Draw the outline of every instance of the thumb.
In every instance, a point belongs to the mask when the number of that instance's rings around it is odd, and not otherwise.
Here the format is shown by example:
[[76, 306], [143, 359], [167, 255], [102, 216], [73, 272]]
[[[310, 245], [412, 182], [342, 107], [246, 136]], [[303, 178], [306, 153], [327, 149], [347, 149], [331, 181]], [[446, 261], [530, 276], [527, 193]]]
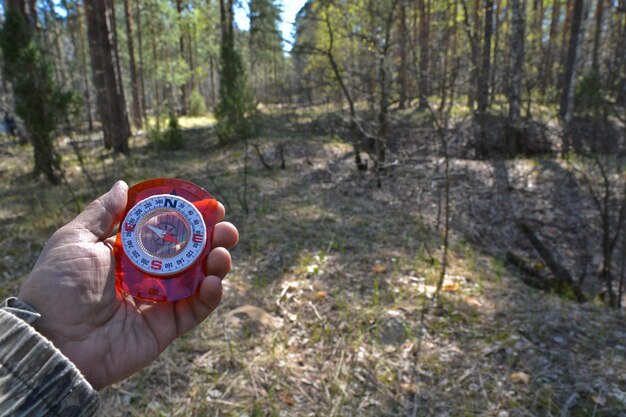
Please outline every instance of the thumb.
[[83, 241], [94, 242], [108, 238], [111, 234], [116, 224], [123, 213], [127, 203], [128, 185], [123, 181], [117, 181], [109, 191], [91, 203], [73, 220], [66, 226], [72, 234], [74, 234], [75, 241]]

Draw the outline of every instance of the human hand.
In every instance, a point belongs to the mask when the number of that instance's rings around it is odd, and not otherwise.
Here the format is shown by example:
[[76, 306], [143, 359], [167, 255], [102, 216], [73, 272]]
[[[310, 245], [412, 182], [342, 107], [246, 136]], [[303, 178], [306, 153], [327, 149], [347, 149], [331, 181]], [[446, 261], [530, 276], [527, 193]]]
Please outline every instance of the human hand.
[[[222, 293], [221, 281], [231, 269], [231, 258], [227, 249], [235, 246], [238, 240], [238, 231], [231, 223], [223, 222], [216, 224], [213, 236], [213, 247], [207, 259], [208, 275], [201, 284], [199, 292], [190, 298], [174, 302], [152, 303], [137, 301], [128, 296], [120, 298], [116, 291], [113, 245], [115, 237], [110, 237], [126, 206], [128, 186], [120, 180], [105, 194], [93, 202], [71, 222], [57, 231], [46, 244], [35, 265], [20, 291], [19, 298], [29, 304], [42, 315], [35, 328], [46, 337], [73, 362], [95, 389], [99, 389], [130, 376], [150, 363], [177, 337], [185, 333], [202, 321], [219, 305]], [[217, 220], [221, 221], [224, 216], [224, 207], [219, 203]]]

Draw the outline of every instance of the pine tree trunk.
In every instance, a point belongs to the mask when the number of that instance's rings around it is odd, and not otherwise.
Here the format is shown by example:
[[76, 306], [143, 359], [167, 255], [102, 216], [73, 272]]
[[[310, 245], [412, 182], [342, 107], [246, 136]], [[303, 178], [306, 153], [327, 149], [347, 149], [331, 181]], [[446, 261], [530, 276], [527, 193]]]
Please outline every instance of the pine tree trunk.
[[152, 56], [153, 73], [154, 95], [154, 102], [152, 103], [156, 122], [157, 129], [160, 129], [161, 102], [160, 87], [157, 75], [157, 71], [159, 60], [156, 38], [156, 29], [155, 25], [157, 17], [153, 7], [151, 7], [150, 26], [150, 32]]
[[[181, 90], [181, 114], [185, 116], [188, 112], [188, 86], [186, 82], [185, 82], [180, 86]], [[185, 60], [185, 43], [184, 39], [185, 35], [185, 30], [181, 29], [181, 33], [179, 39], [179, 50], [181, 59]], [[178, 14], [180, 19], [182, 16], [182, 0], [176, 0], [176, 5]]]
[[48, 19], [46, 33], [53, 39], [49, 40], [55, 49], [53, 62], [55, 70], [57, 84], [59, 85], [62, 90], [67, 90], [66, 68], [64, 52], [61, 47], [60, 42], [60, 38], [61, 34], [59, 28], [58, 29], [57, 16], [55, 10], [55, 6], [51, 0], [47, 0], [48, 10], [51, 15]]
[[558, 76], [556, 84], [556, 90], [560, 92], [562, 90], [564, 78], [563, 73], [565, 70], [565, 63], [567, 59], [568, 43], [570, 38], [574, 7], [575, 0], [567, 0], [565, 14], [565, 19], [561, 33], [561, 43], [559, 55], [560, 57], [559, 64], [557, 68], [557, 72]]
[[400, 6], [398, 27], [399, 39], [398, 37], [399, 45], [400, 64], [398, 68], [398, 81], [399, 103], [399, 109], [405, 109], [406, 105], [408, 89], [407, 66], [407, 42], [408, 36], [406, 22], [406, 2], [401, 1]]
[[530, 72], [535, 76], [531, 79], [528, 75], [526, 84], [527, 92], [527, 111], [528, 117], [530, 117], [531, 111], [531, 101], [532, 95], [531, 90], [539, 86], [539, 80], [541, 68], [543, 68], [545, 57], [543, 46], [544, 32], [543, 34], [544, 8], [543, 0], [533, 0], [532, 26], [530, 27], [530, 31], [533, 35], [530, 50], [527, 55], [533, 54], [527, 61], [530, 67], [538, 70]]
[[124, 10], [126, 21], [127, 46], [128, 50], [131, 82], [132, 102], [132, 116], [134, 125], [139, 129], [143, 128], [141, 113], [139, 93], [139, 84], [137, 74], [137, 70], [135, 62], [133, 32], [133, 22], [131, 4], [131, 0], [124, 0]]
[[480, 72], [480, 88], [478, 96], [478, 111], [482, 114], [486, 112], [489, 104], [489, 91], [490, 69], [491, 47], [491, 41], [493, 29], [493, 0], [485, 0], [484, 6], [485, 10], [484, 12], [485, 20], [483, 45], [481, 71]]
[[511, 12], [511, 31], [510, 42], [511, 58], [510, 77], [509, 100], [509, 120], [513, 126], [517, 126], [520, 120], [521, 108], [521, 99], [522, 85], [524, 76], [525, 16], [525, 0], [510, 0]]
[[599, 52], [601, 39], [602, 29], [602, 24], [604, 13], [604, 0], [597, 0], [596, 12], [595, 19], [595, 29], [593, 46], [592, 57], [592, 71], [595, 75], [599, 76]]
[[141, 107], [143, 119], [147, 124], [147, 114], [146, 93], [144, 72], [143, 53], [142, 35], [141, 12], [139, 5], [141, 0], [135, 0], [136, 7], [137, 33], [137, 38], [139, 61], [139, 74], [141, 90]]
[[[579, 53], [579, 49], [584, 33], [583, 11], [584, 7], [584, 0], [574, 0], [571, 24], [571, 32], [569, 38], [569, 43], [567, 57], [565, 64], [565, 70], [563, 80], [563, 87], [561, 95], [559, 115], [564, 124], [568, 125], [572, 118], [574, 94], [576, 83], [576, 76], [577, 64]], [[563, 150], [564, 153], [568, 152], [569, 144], [566, 143]]]
[[480, 52], [479, 48], [480, 40], [480, 0], [474, 0], [473, 29], [472, 28], [473, 39], [470, 39], [471, 57], [470, 81], [468, 99], [468, 106], [470, 109], [474, 109], [474, 105], [477, 100], [479, 85]]
[[[93, 119], [91, 109], [91, 87], [89, 82], [86, 52], [85, 36], [83, 30], [83, 22], [81, 16], [81, 6], [77, 3], [74, 5], [75, 9], [71, 8], [67, 0], [63, 0], [62, 5], [66, 10], [68, 15], [68, 19], [72, 18], [68, 23], [70, 31], [71, 41], [74, 48], [74, 58], [78, 61], [78, 65], [80, 73], [80, 84], [82, 84], [84, 107], [88, 124], [88, 128], [89, 132], [93, 132]], [[78, 85], [77, 90], [82, 89]]]
[[192, 31], [191, 29], [188, 34], [188, 51], [187, 56], [189, 68], [191, 72], [191, 76], [188, 85], [189, 85], [188, 90], [191, 94], [196, 87], [196, 76], [194, 55], [194, 51], [197, 50], [196, 35], [195, 37], [196, 32], [195, 23]]
[[419, 44], [420, 50], [419, 73], [419, 108], [424, 109], [428, 107], [428, 103], [427, 98], [430, 92], [428, 87], [429, 83], [429, 76], [428, 72], [429, 64], [429, 18], [425, 2], [425, 0], [418, 0], [419, 14]]
[[500, 40], [500, 13], [502, 5], [503, 0], [496, 0], [495, 6], [496, 10], [494, 28], [494, 42], [492, 66], [491, 74], [490, 78], [491, 88], [491, 100], [492, 102], [496, 99], [496, 94], [498, 91], [498, 77], [497, 79], [498, 67], [499, 48]]
[[548, 43], [545, 55], [545, 59], [543, 63], [540, 78], [540, 94], [544, 102], [548, 86], [552, 85], [554, 79], [553, 75], [554, 57], [555, 46], [558, 34], [560, 15], [560, 8], [561, 0], [554, 0], [553, 3]]
[[116, 73], [115, 77], [117, 93], [115, 99], [119, 101], [118, 108], [121, 113], [121, 122], [125, 125], [120, 127], [128, 132], [127, 137], [130, 136], [130, 131], [131, 133], [128, 117], [121, 67], [121, 61], [119, 55], [115, 6], [115, 0], [105, 0], [111, 43], [113, 53], [112, 56], [114, 60]]
[[[626, 107], [626, 58], [623, 52], [626, 47], [626, 0], [622, 0], [622, 4], [623, 22], [621, 30], [621, 38], [618, 44], [618, 49], [616, 50], [616, 54], [619, 54], [619, 58], [618, 62], [619, 68], [619, 77], [617, 98], [616, 100], [618, 105]], [[625, 141], [626, 139], [626, 128], [625, 130]]]
[[128, 141], [130, 134], [124, 101], [120, 94], [117, 72], [114, 64], [116, 61], [109, 27], [110, 21], [108, 16], [112, 12], [105, 2], [98, 0], [85, 0], [85, 13], [87, 24], [92, 66], [93, 79], [104, 136], [104, 144], [107, 149], [112, 148], [115, 152], [127, 154], [129, 152]]
[[214, 65], [214, 61], [212, 56], [209, 56], [209, 75], [210, 91], [211, 99], [210, 97], [211, 107], [213, 108], [215, 107], [217, 102], [216, 93], [215, 70]]

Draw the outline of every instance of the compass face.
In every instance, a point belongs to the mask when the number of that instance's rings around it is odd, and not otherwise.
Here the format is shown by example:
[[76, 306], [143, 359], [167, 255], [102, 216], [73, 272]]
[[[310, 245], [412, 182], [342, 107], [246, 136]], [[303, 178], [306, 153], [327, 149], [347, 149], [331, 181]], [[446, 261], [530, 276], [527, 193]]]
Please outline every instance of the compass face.
[[184, 271], [196, 262], [204, 249], [206, 242], [206, 225], [200, 213], [193, 204], [181, 197], [174, 195], [165, 194], [152, 196], [141, 201], [129, 210], [122, 224], [122, 242], [125, 253], [132, 263], [139, 269], [152, 275], [163, 276], [173, 275]]

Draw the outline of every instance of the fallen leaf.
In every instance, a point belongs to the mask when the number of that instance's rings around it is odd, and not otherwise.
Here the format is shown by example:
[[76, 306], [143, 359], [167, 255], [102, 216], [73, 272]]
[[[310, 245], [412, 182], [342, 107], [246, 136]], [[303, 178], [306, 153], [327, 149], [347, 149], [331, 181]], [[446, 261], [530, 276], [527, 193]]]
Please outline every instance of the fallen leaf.
[[400, 386], [400, 388], [404, 391], [415, 394], [416, 393], [418, 393], [418, 389], [416, 385], [412, 383], [401, 383]]
[[530, 376], [526, 373], [522, 372], [516, 372], [510, 375], [510, 380], [515, 383], [521, 382], [525, 384], [527, 386], [530, 380]]
[[372, 272], [376, 274], [379, 274], [384, 273], [387, 271], [387, 267], [385, 265], [381, 264], [377, 264], [372, 267]]
[[482, 303], [478, 300], [474, 298], [470, 297], [466, 297], [465, 300], [465, 302], [469, 305], [473, 307], [478, 307], [482, 306]]
[[327, 298], [327, 292], [325, 291], [317, 291], [314, 296], [315, 299], [318, 300], [323, 300]]
[[456, 282], [452, 283], [445, 284], [443, 285], [442, 290], [445, 292], [458, 292], [460, 288], [460, 285]]
[[598, 395], [592, 395], [592, 400], [597, 404], [601, 406], [605, 406], [607, 401], [606, 397]]
[[236, 325], [242, 321], [258, 323], [263, 327], [273, 329], [281, 328], [283, 324], [281, 319], [271, 315], [264, 310], [258, 307], [250, 305], [244, 305], [225, 314], [224, 320], [231, 325]]
[[296, 401], [295, 400], [292, 396], [287, 393], [282, 393], [279, 395], [281, 400], [289, 406], [293, 406], [294, 405]]

